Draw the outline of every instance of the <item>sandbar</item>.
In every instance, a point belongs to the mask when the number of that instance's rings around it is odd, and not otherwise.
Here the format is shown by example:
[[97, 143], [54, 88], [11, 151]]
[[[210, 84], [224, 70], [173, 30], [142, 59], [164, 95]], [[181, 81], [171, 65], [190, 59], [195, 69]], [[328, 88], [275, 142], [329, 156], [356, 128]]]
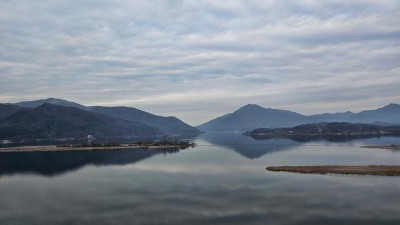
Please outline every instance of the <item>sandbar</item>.
[[272, 166], [265, 168], [269, 171], [274, 171], [281, 172], [279, 171], [290, 172], [301, 173], [322, 174], [326, 174], [330, 173], [335, 174], [343, 174], [364, 175], [368, 175], [391, 176], [400, 176], [400, 165], [379, 165], [357, 166], [341, 166], [335, 165], [333, 166]]
[[130, 149], [167, 149], [180, 148], [184, 146], [176, 145], [152, 145], [148, 146], [134, 145], [129, 145], [111, 146], [107, 146], [85, 147], [66, 147], [54, 145], [45, 145], [43, 146], [26, 146], [12, 147], [0, 148], [0, 152], [27, 152], [60, 151], [80, 151], [101, 150], [109, 150]]

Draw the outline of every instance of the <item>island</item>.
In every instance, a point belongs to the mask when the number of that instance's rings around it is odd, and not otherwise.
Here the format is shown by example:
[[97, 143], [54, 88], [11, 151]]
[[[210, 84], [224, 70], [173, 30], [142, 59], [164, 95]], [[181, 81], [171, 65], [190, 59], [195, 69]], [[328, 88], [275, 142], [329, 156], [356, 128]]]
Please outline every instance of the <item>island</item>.
[[368, 175], [391, 176], [400, 176], [400, 165], [379, 165], [357, 166], [342, 166], [334, 165], [332, 166], [272, 166], [265, 168], [269, 171], [274, 171], [278, 172], [282, 171], [287, 172], [303, 173], [314, 174], [330, 174], [363, 175]]
[[266, 139], [276, 137], [283, 137], [297, 140], [318, 139], [318, 138], [332, 140], [348, 140], [357, 138], [389, 136], [400, 137], [400, 126], [381, 126], [369, 124], [364, 124], [341, 122], [322, 122], [320, 123], [314, 123], [304, 124], [289, 128], [259, 128], [244, 133], [244, 135], [252, 137], [256, 139]]

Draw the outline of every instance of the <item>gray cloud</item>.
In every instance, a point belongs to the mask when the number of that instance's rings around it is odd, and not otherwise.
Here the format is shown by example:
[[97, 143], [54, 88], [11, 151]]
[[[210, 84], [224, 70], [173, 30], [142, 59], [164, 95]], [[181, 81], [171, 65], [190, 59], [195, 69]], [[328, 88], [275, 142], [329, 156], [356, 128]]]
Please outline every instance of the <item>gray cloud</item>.
[[194, 125], [231, 111], [247, 103], [255, 103], [267, 107], [288, 109], [307, 114], [348, 110], [358, 111], [369, 108], [379, 107], [392, 102], [400, 102], [399, 88], [400, 56], [400, 4], [395, 1], [191, 1], [35, 1], [0, 1], [0, 102], [9, 102], [50, 97], [58, 97], [89, 105], [128, 105], [163, 115], [175, 115]]

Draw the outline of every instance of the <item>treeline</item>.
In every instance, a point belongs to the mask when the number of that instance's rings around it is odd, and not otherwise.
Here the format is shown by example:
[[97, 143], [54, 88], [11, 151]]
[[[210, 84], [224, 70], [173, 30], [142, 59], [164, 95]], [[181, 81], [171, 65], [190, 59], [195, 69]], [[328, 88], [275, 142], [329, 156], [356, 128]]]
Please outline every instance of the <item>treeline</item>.
[[370, 124], [357, 124], [341, 122], [332, 122], [330, 123], [317, 123], [305, 124], [297, 126], [290, 128], [259, 128], [245, 133], [245, 135], [256, 136], [290, 136], [313, 135], [320, 135], [353, 136], [375, 136], [396, 135], [400, 135], [400, 126], [378, 126]]
[[60, 144], [56, 146], [59, 147], [69, 147], [74, 148], [91, 147], [118, 147], [122, 146], [122, 144], [116, 143], [83, 143], [81, 144]]
[[97, 147], [124, 147], [129, 146], [150, 147], [154, 147], [173, 146], [178, 148], [183, 149], [190, 147], [195, 147], [196, 145], [195, 143], [190, 141], [184, 140], [174, 140], [164, 139], [162, 140], [140, 140], [134, 143], [125, 144], [115, 143], [117, 142], [103, 143], [99, 143], [93, 142], [74, 144], [60, 144], [56, 146], [59, 147], [76, 148]]
[[193, 142], [185, 140], [176, 140], [165, 139], [161, 140], [155, 140], [157, 141], [151, 140], [141, 140], [135, 143], [139, 146], [147, 147], [152, 146], [168, 146], [187, 147], [195, 147], [196, 144]]

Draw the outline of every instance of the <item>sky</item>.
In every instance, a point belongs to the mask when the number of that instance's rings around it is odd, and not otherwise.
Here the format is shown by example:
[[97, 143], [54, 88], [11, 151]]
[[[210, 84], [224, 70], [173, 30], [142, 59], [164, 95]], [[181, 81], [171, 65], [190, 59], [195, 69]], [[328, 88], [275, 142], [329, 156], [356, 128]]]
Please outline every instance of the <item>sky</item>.
[[14, 102], [54, 97], [89, 105], [117, 106], [122, 105], [135, 107], [159, 115], [173, 115], [192, 125], [198, 125], [250, 103], [269, 108], [292, 110], [306, 115], [327, 112], [359, 111], [381, 107], [390, 103], [400, 103], [400, 1], [350, 0], [337, 1], [247, 0], [195, 0], [191, 1], [179, 0], [152, 1], [148, 0], [64, 0], [25, 0], [0, 0], [0, 102]]

